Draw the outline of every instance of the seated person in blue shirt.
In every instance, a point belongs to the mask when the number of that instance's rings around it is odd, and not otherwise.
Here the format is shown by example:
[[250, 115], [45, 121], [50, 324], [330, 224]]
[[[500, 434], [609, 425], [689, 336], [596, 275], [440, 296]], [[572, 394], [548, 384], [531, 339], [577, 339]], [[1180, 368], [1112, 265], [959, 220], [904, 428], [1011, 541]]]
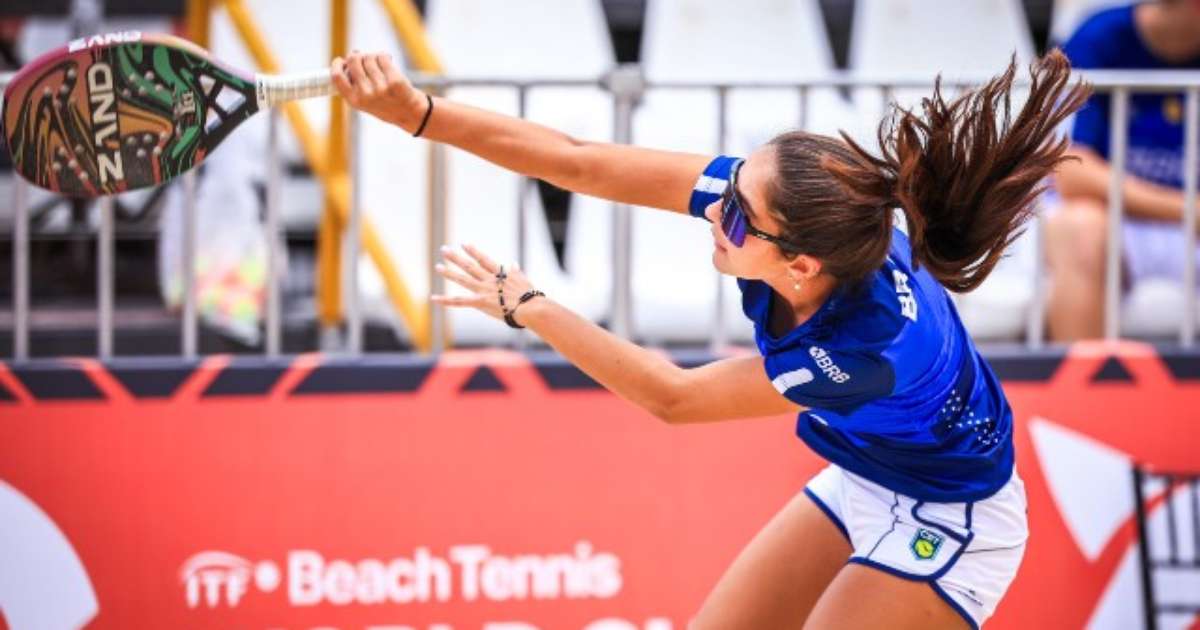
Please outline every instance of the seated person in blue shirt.
[[[1041, 184], [1068, 149], [1054, 130], [1088, 96], [1085, 87], [1071, 86], [1069, 62], [1056, 51], [1034, 65], [1029, 98], [1011, 118], [1009, 106], [1015, 63], [1004, 74], [949, 102], [936, 89], [920, 113], [897, 111], [879, 127], [880, 154], [847, 140], [800, 132], [784, 133], [742, 160], [581, 141], [533, 123], [480, 110], [416, 91], [385, 55], [353, 55], [330, 68], [337, 88], [350, 104], [408, 131], [461, 148], [506, 168], [585, 194], [692, 215], [712, 222], [714, 267], [738, 278], [745, 315], [754, 323], [758, 355], [726, 358], [690, 370], [608, 332], [541, 294], [521, 271], [469, 246], [464, 254], [446, 247], [438, 272], [467, 291], [465, 295], [434, 297], [439, 304], [477, 309], [515, 327], [525, 326], [605, 387], [674, 425], [796, 412], [798, 437], [830, 463], [752, 540], [719, 581], [689, 626], [694, 629], [791, 628], [977, 628], [992, 614], [1017, 573], [1028, 536], [1024, 487], [1014, 468], [1011, 410], [997, 377], [973, 346], [945, 289], [965, 292], [983, 282], [1030, 213]], [[906, 216], [907, 234], [895, 228], [896, 207]]]
[[[1077, 115], [1071, 135], [1071, 152], [1079, 160], [1064, 163], [1056, 176], [1056, 187], [1064, 203], [1047, 218], [1045, 246], [1053, 278], [1048, 308], [1048, 326], [1051, 339], [1065, 341], [1102, 336], [1108, 191], [1110, 174], [1109, 96], [1097, 93]], [[1125, 179], [1123, 188], [1124, 220], [1121, 248], [1126, 287], [1150, 277], [1181, 281], [1184, 264], [1195, 264], [1195, 257], [1185, 255], [1185, 239], [1181, 225], [1183, 206], [1183, 95], [1143, 93], [1131, 95]], [[1192, 0], [1162, 0], [1103, 10], [1085, 21], [1062, 48], [1076, 69], [1133, 69], [1156, 70], [1200, 68], [1200, 4]]]

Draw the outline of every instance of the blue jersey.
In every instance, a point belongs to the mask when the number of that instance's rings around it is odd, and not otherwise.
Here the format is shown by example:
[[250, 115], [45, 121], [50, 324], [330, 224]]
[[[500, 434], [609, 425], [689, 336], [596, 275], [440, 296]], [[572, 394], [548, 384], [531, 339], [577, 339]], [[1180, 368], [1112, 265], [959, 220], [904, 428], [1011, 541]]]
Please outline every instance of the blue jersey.
[[[1128, 131], [1127, 172], [1144, 179], [1169, 187], [1182, 188], [1183, 154], [1183, 98], [1181, 93], [1144, 93], [1131, 95]], [[1134, 22], [1134, 6], [1124, 6], [1099, 12], [1084, 22], [1064, 45], [1063, 50], [1076, 69], [1200, 69], [1200, 58], [1173, 65], [1159, 58], [1145, 46]], [[1076, 115], [1072, 135], [1073, 142], [1088, 146], [1107, 159], [1109, 155], [1109, 126], [1110, 96], [1096, 93]]]
[[[902, 494], [933, 502], [976, 501], [990, 496], [1008, 481], [1013, 470], [1012, 413], [996, 376], [976, 350], [944, 288], [925, 269], [913, 270], [909, 241], [903, 233], [895, 229], [887, 262], [861, 286], [838, 288], [811, 318], [781, 337], [771, 335], [769, 324], [774, 291], [762, 281], [739, 279], [745, 315], [754, 322], [756, 342], [768, 377], [783, 396], [807, 409], [797, 417], [797, 434], [812, 450], [838, 466]], [[714, 159], [700, 177], [691, 196], [690, 212], [701, 218], [704, 208], [719, 197], [734, 160], [724, 156]]]

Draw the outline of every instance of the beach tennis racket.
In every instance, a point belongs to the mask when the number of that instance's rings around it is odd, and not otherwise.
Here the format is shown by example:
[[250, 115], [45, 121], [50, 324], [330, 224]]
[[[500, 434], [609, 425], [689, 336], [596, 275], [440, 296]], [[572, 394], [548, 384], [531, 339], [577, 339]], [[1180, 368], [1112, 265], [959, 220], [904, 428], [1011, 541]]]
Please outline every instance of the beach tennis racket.
[[172, 36], [127, 31], [78, 39], [31, 62], [14, 75], [5, 90], [2, 118], [6, 138], [16, 172], [41, 188], [76, 197], [95, 197], [160, 185], [200, 164], [236, 127], [258, 111], [289, 100], [330, 95], [333, 89], [328, 68], [307, 74], [269, 75], [248, 73], [227, 66], [191, 42]]

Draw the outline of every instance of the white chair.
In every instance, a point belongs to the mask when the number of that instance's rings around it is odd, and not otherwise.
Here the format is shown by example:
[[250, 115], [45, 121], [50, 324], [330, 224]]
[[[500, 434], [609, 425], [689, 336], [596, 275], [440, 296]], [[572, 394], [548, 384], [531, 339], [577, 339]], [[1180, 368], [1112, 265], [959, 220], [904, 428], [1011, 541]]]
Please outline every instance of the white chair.
[[[994, 76], [1005, 69], [1015, 52], [1018, 64], [1026, 65], [1035, 58], [1035, 50], [1020, 0], [857, 0], [849, 53], [849, 65], [854, 74], [882, 82], [898, 79], [933, 79], [940, 74], [946, 82]], [[884, 102], [877, 89], [855, 90], [855, 101], [877, 121]], [[931, 89], [894, 89], [893, 100], [906, 108], [916, 106]]]
[[[750, 0], [733, 5], [719, 0], [649, 0], [642, 44], [643, 65], [649, 81], [797, 81], [827, 74], [834, 64], [816, 1]], [[635, 116], [634, 142], [640, 145], [713, 154], [723, 149], [727, 153], [745, 155], [780, 132], [797, 127], [803, 114], [810, 129], [830, 132], [854, 119], [845, 115], [849, 109], [833, 90], [812, 89], [803, 110], [798, 89], [734, 90], [728, 96], [727, 138], [718, 139], [718, 102], [714, 91], [659, 90], [648, 93]], [[640, 209], [634, 214], [633, 233], [634, 302], [633, 327], [635, 334], [652, 342], [705, 342], [713, 336], [718, 276], [711, 264], [712, 243], [708, 224], [689, 217]], [[725, 332], [734, 342], [752, 339], [752, 327], [740, 310], [740, 294], [732, 278], [722, 278]]]
[[[450, 243], [474, 243], [500, 260], [516, 261], [518, 257], [517, 201], [524, 197], [526, 218], [526, 269], [542, 288], [595, 321], [607, 314], [609, 284], [601, 281], [610, 268], [611, 228], [606, 203], [574, 194], [568, 238], [568, 274], [558, 265], [535, 186], [530, 183], [521, 191], [521, 177], [455, 149], [448, 160]], [[616, 64], [600, 4], [590, 0], [560, 0], [552, 3], [524, 0], [499, 3], [488, 0], [430, 0], [427, 5], [427, 28], [434, 47], [450, 76], [540, 79], [595, 79]], [[527, 92], [527, 117], [581, 138], [604, 139], [611, 137], [611, 100], [599, 89], [571, 88], [537, 88]], [[474, 311], [451, 311], [450, 324], [456, 342], [471, 344], [508, 342], [514, 339], [512, 331]], [[518, 113], [517, 92], [512, 88], [467, 87], [450, 90], [450, 98], [511, 116]], [[521, 37], [513, 37], [512, 29], [495, 28], [499, 24], [520, 25]]]
[[[1176, 280], [1160, 278], [1149, 278], [1136, 283], [1125, 297], [1122, 304], [1120, 317], [1122, 334], [1131, 337], [1162, 340], [1177, 339], [1184, 317], [1186, 301], [1182, 283]], [[1196, 319], [1200, 325], [1200, 315]]]
[[[896, 79], [933, 78], [940, 73], [946, 81], [994, 76], [1006, 67], [1015, 52], [1018, 64], [1026, 65], [1036, 56], [1020, 0], [857, 0], [849, 61], [854, 73], [883, 82]], [[963, 322], [976, 338], [984, 340], [1014, 339], [1022, 336], [1027, 328], [1034, 297], [1033, 269], [1036, 263], [1037, 226], [1033, 222], [986, 281], [972, 293], [955, 297]], [[876, 121], [883, 114], [880, 90], [863, 88], [854, 92], [861, 111], [870, 111]], [[904, 107], [915, 107], [932, 89], [895, 89], [893, 99]], [[1019, 107], [1023, 100], [1019, 93], [1014, 95], [1014, 107]]]
[[[1137, 220], [1127, 216], [1123, 225], [1122, 246], [1126, 252], [1130, 246], [1139, 248], [1137, 257], [1128, 256], [1122, 269], [1127, 272], [1122, 286], [1129, 286], [1129, 290], [1123, 295], [1121, 322], [1121, 333], [1131, 336], [1149, 338], [1176, 338], [1183, 321], [1186, 302], [1182, 275], [1183, 253], [1187, 248], [1185, 233], [1178, 224], [1160, 223]], [[1192, 251], [1191, 264], [1200, 264], [1200, 255]], [[1132, 273], [1138, 274], [1130, 283]]]
[[1014, 51], [1019, 61], [1027, 62], [1034, 57], [1034, 48], [1020, 0], [857, 0], [850, 53], [850, 65], [857, 73], [886, 79], [891, 76], [930, 76], [941, 71], [948, 79], [965, 75], [994, 74], [1005, 67]]
[[1028, 329], [1030, 318], [1039, 316], [1035, 309], [1036, 274], [1042, 269], [1044, 285], [1047, 281], [1043, 266], [1039, 267], [1040, 222], [1036, 218], [1030, 220], [1023, 235], [1015, 241], [983, 284], [973, 292], [966, 294], [951, 293], [961, 319], [975, 339], [983, 341], [1013, 340], [1023, 338]]

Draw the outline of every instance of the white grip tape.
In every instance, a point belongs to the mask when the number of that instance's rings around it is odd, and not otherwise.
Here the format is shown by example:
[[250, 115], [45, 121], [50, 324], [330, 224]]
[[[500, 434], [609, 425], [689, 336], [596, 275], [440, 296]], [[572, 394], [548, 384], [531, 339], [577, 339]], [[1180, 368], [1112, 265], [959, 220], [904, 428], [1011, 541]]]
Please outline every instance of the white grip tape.
[[329, 69], [317, 71], [282, 75], [256, 75], [256, 91], [260, 109], [299, 99], [328, 96], [334, 92]]

